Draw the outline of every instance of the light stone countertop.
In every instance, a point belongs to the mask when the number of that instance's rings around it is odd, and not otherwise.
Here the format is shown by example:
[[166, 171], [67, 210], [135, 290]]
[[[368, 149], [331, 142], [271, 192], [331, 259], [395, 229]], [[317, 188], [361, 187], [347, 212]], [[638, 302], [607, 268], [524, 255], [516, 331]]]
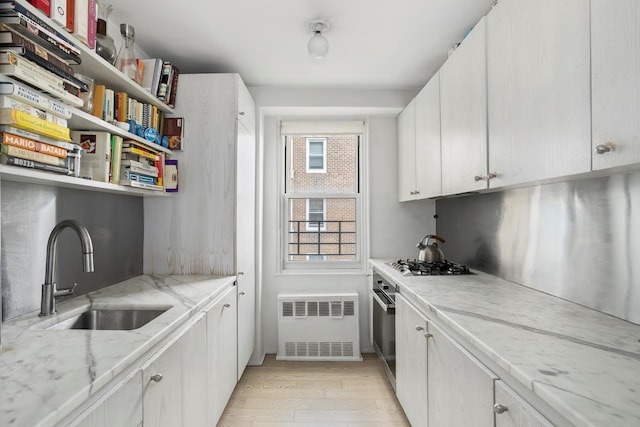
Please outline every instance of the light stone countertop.
[[[236, 277], [194, 276], [162, 276], [142, 275], [88, 294], [72, 298], [57, 305], [57, 316], [45, 319], [35, 311], [2, 323], [2, 347], [0, 351], [0, 426], [52, 426], [68, 415], [109, 381], [129, 368], [136, 360], [194, 316], [226, 288], [231, 287]], [[74, 313], [79, 313], [89, 307], [100, 308], [106, 305], [123, 309], [143, 307], [172, 307], [139, 329], [128, 331], [51, 330], [43, 329]]]
[[576, 426], [602, 427], [640, 426], [640, 326], [559, 298], [474, 270], [474, 275], [452, 276], [404, 276], [387, 264], [390, 260], [371, 259], [370, 264], [376, 271], [400, 286], [400, 293], [422, 309], [430, 318], [469, 342], [486, 358], [494, 362]]

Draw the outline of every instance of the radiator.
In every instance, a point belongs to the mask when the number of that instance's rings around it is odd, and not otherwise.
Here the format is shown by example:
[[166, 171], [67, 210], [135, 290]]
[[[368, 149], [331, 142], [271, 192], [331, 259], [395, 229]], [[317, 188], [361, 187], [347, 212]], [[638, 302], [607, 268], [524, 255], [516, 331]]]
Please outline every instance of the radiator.
[[279, 294], [278, 299], [278, 353], [275, 359], [282, 360], [362, 361], [359, 344], [359, 326], [358, 293], [324, 294]]

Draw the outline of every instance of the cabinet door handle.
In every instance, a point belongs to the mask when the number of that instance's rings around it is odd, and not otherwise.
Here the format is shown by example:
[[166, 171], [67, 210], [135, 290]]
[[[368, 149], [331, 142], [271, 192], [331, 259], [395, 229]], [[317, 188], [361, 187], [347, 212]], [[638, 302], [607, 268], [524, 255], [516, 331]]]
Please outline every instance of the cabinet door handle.
[[157, 382], [161, 382], [163, 378], [163, 375], [160, 373], [151, 376], [151, 381]]
[[423, 336], [428, 339], [433, 337], [433, 334], [428, 332], [424, 332]]
[[239, 292], [240, 297], [241, 296], [245, 295], [245, 292]]
[[424, 327], [420, 325], [416, 325], [415, 330], [418, 331], [423, 331], [424, 329]]
[[597, 145], [594, 151], [598, 154], [604, 154], [615, 150], [615, 145], [611, 142], [606, 142], [608, 143]]
[[500, 404], [495, 404], [493, 407], [494, 412], [497, 414], [503, 414], [503, 413], [508, 411], [508, 407], [504, 405]]
[[223, 308], [230, 308], [231, 306], [231, 305], [227, 303], [225, 304], [224, 304]]
[[488, 178], [487, 179], [489, 180], [494, 179], [498, 177], [498, 173], [496, 172], [492, 172], [488, 174]]
[[477, 176], [474, 177], [474, 179], [476, 182], [483, 181], [487, 179], [486, 177], [477, 175]]
[[240, 116], [244, 116], [245, 114], [245, 112], [241, 111], [242, 112], [238, 112], [238, 113]]

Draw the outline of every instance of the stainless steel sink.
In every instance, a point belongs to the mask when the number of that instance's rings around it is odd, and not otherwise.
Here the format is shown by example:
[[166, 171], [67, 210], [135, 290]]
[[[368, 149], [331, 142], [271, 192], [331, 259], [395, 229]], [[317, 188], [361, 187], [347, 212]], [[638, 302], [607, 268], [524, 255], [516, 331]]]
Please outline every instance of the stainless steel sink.
[[92, 309], [88, 310], [46, 328], [53, 330], [81, 329], [86, 330], [137, 330], [169, 309], [165, 308], [135, 309]]

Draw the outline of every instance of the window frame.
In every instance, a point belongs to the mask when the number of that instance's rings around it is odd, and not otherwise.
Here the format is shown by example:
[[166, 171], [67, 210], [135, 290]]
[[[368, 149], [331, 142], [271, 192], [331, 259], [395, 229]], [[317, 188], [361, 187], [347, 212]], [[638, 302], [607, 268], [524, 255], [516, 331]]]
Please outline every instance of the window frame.
[[[361, 132], [341, 132], [337, 133], [323, 132], [322, 134], [295, 132], [290, 133], [280, 132], [277, 152], [278, 156], [276, 161], [278, 181], [278, 192], [276, 196], [280, 198], [277, 215], [279, 233], [278, 244], [279, 248], [277, 260], [276, 275], [317, 274], [321, 275], [332, 274], [366, 274], [367, 269], [369, 230], [369, 211], [367, 207], [368, 193], [368, 142], [368, 131], [367, 122], [363, 120], [363, 127]], [[346, 198], [355, 198], [356, 220], [356, 259], [352, 261], [289, 261], [289, 235], [290, 199], [295, 198]], [[287, 181], [292, 175], [290, 168], [290, 163], [292, 151], [288, 149], [288, 143], [287, 139], [296, 136], [319, 138], [337, 134], [343, 134], [354, 135], [358, 137], [358, 154], [357, 158], [358, 178], [356, 193], [296, 193], [293, 198], [291, 193], [287, 193]]]
[[[327, 173], [327, 137], [306, 137], [306, 173]], [[310, 168], [310, 160], [311, 156], [318, 157], [320, 156], [316, 154], [312, 155], [310, 151], [310, 144], [320, 142], [322, 143], [322, 168]]]

